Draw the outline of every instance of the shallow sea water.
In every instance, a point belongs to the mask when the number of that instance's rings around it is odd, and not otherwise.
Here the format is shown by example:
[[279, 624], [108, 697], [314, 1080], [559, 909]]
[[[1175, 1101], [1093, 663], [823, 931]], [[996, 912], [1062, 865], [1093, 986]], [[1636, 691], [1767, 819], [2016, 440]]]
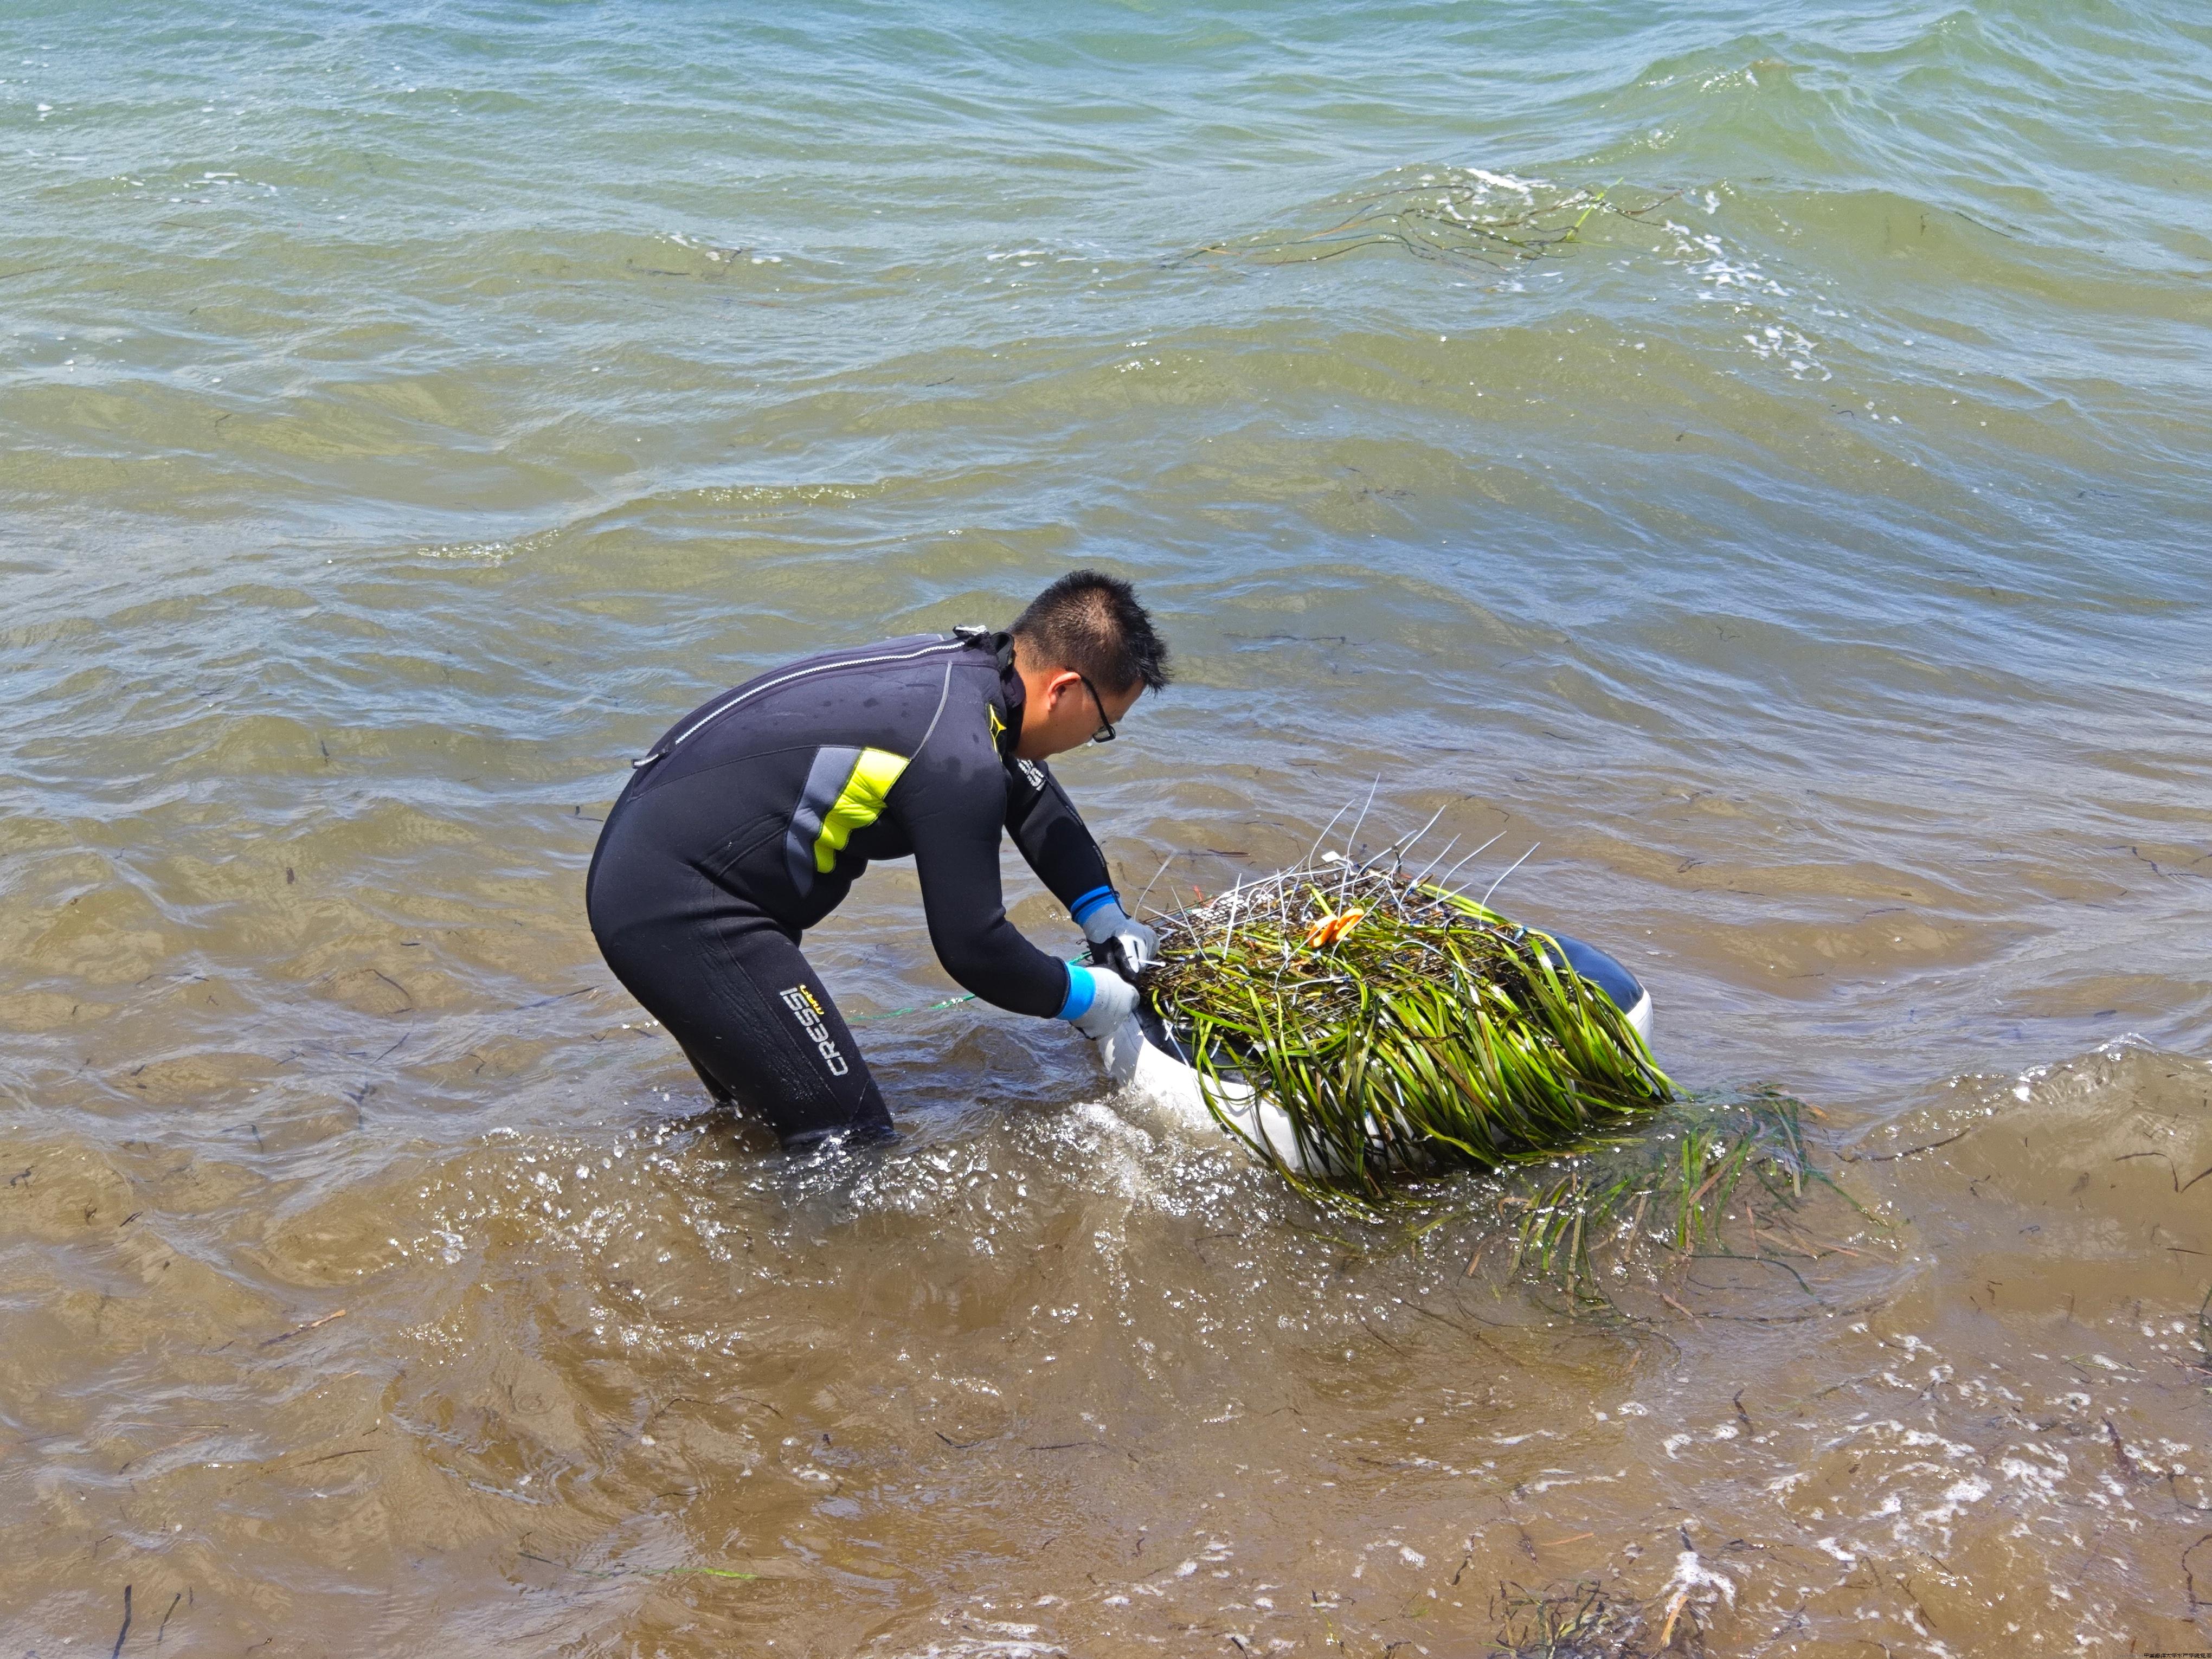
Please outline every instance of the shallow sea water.
[[[2139, 1653], [2212, 1648], [2212, 1403], [2202, 1313], [2212, 1277], [2212, 580], [2206, 506], [2212, 28], [2187, 5], [1923, 5], [796, 7], [757, 24], [661, 6], [283, 7], [16, 6], [0, 26], [0, 1653], [1484, 1654], [1595, 1585], [1632, 1650], [1738, 1655]], [[887, 1152], [795, 1162], [726, 1120], [599, 964], [580, 915], [581, 870], [629, 757], [707, 694], [813, 645], [991, 620], [1080, 560], [1135, 577], [1179, 653], [1179, 684], [1062, 771], [1124, 878], [1159, 901], [1279, 866], [1373, 784], [1372, 823], [1498, 843], [1463, 878], [1486, 884], [1534, 843], [1500, 902], [1617, 950], [1655, 988], [1662, 1060], [1701, 1094], [1795, 1094], [1834, 1180], [1796, 1218], [1737, 1211], [1718, 1249], [1595, 1318], [1504, 1270], [1490, 1188], [1420, 1239], [1323, 1215], [1236, 1154], [1111, 1098], [1079, 1040], [972, 1005], [859, 1027], [905, 1133]], [[908, 871], [885, 866], [811, 944], [850, 1015], [940, 999]], [[1014, 917], [1048, 947], [1074, 935], [1018, 867]]]

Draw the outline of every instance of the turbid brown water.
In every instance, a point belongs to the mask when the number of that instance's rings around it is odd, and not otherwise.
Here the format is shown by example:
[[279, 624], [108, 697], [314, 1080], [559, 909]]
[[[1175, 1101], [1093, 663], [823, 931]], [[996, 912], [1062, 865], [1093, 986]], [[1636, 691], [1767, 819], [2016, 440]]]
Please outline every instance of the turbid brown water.
[[[5, 715], [0, 773], [0, 1653], [1471, 1655], [1582, 1616], [1584, 1649], [1847, 1656], [2212, 1650], [2212, 1403], [2200, 1315], [2212, 1276], [2204, 175], [2212, 42], [2187, 8], [1374, 8], [1355, 14], [805, 10], [766, 29], [645, 9], [544, 15], [501, 3], [453, 15], [136, 9], [11, 20], [0, 68]], [[1734, 1209], [1720, 1240], [1597, 1317], [1507, 1272], [1493, 1188], [1422, 1237], [1325, 1216], [1235, 1152], [1109, 1098], [1079, 1039], [971, 1006], [860, 1026], [903, 1130], [887, 1152], [797, 1163], [726, 1121], [599, 964], [580, 914], [581, 869], [628, 757], [704, 695], [812, 645], [1006, 617], [1051, 574], [1087, 558], [1136, 577], [1180, 653], [1182, 683], [1062, 770], [1132, 890], [1180, 849], [1154, 900], [1280, 866], [1377, 776], [1376, 821], [1497, 843], [1474, 882], [1540, 842], [1498, 902], [1616, 949], [1655, 988], [1662, 1060], [1692, 1091], [1798, 1096], [1838, 1193]], [[908, 872], [887, 866], [811, 945], [852, 1015], [942, 998]], [[1057, 908], [1011, 867], [1015, 918], [1044, 945], [1073, 945]]]

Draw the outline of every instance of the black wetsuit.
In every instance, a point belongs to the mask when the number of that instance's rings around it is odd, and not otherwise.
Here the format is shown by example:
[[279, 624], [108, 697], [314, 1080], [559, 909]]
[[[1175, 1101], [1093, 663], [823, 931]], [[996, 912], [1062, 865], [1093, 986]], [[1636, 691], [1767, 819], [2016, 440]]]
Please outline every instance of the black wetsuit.
[[1024, 696], [1006, 636], [965, 629], [824, 653], [765, 673], [693, 711], [641, 762], [604, 827], [586, 882], [587, 914], [605, 957], [624, 985], [675, 1036], [712, 1091], [760, 1114], [788, 1144], [843, 1131], [887, 1132], [886, 1108], [833, 1001], [799, 948], [801, 935], [835, 908], [870, 860], [915, 856], [932, 945], [951, 976], [984, 1000], [1017, 1012], [1053, 1017], [1070, 997], [1066, 965], [1029, 943], [1006, 917], [1000, 877], [999, 837], [1008, 831], [1032, 868], [1078, 919], [1114, 896], [1103, 855], [1064, 793], [1044, 766], [1013, 758]]

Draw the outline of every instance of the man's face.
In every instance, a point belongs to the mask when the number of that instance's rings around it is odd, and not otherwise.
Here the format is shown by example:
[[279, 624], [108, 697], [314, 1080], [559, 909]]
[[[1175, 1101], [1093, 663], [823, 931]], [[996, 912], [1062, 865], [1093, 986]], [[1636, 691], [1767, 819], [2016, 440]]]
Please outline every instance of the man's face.
[[1141, 683], [1118, 694], [1101, 686], [1095, 693], [1079, 673], [1066, 668], [1024, 672], [1027, 694], [1017, 757], [1036, 762], [1087, 744], [1103, 725], [1117, 724], [1130, 713], [1142, 691]]

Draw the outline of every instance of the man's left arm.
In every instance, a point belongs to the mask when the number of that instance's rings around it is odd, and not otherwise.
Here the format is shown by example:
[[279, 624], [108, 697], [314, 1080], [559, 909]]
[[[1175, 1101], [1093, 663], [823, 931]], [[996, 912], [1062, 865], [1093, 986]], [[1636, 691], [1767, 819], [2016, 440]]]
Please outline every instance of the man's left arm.
[[1068, 908], [1073, 919], [1111, 965], [1116, 941], [1125, 969], [1132, 975], [1158, 955], [1157, 937], [1150, 928], [1128, 918], [1115, 890], [1102, 851], [1060, 785], [1045, 764], [1017, 759], [1007, 766], [1006, 830], [1035, 873]]

